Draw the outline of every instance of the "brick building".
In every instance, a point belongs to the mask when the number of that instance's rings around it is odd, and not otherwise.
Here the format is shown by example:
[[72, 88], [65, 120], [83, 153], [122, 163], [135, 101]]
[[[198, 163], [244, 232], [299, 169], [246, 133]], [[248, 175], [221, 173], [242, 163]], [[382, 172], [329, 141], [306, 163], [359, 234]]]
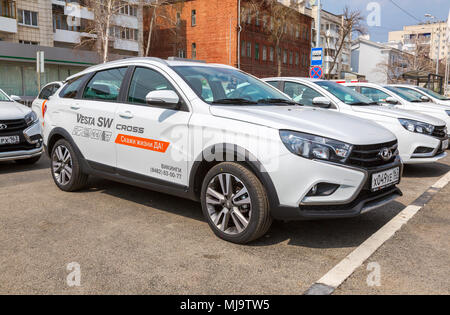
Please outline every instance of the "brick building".
[[[250, 12], [250, 8], [245, 0], [187, 0], [159, 8], [153, 29], [149, 55], [162, 58], [174, 56], [232, 65], [260, 77], [277, 75], [278, 67], [275, 46], [271, 39], [268, 24], [270, 25], [270, 14], [266, 12]], [[282, 76], [307, 76], [309, 71], [311, 42], [311, 18], [295, 10], [293, 21], [286, 23], [286, 32], [280, 45]], [[148, 10], [144, 12], [144, 38], [148, 37], [153, 11]], [[237, 23], [240, 17], [241, 23]]]

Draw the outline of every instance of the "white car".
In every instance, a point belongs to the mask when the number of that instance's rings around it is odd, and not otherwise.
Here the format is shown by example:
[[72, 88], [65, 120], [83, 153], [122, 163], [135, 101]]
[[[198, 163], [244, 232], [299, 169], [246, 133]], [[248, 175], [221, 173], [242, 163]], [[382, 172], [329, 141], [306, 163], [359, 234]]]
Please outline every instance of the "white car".
[[[392, 84], [389, 86], [392, 86], [409, 93], [421, 99], [426, 102], [431, 102], [435, 104], [442, 105], [450, 106], [450, 98], [449, 98], [431, 90], [423, 87], [413, 85], [397, 84]], [[450, 117], [450, 108], [447, 108], [447, 112]]]
[[385, 205], [402, 194], [396, 186], [400, 180], [403, 168], [397, 150], [397, 140], [391, 132], [375, 123], [334, 112], [297, 106], [289, 97], [262, 81], [230, 66], [147, 58], [132, 58], [95, 66], [69, 78], [62, 89], [47, 102], [47, 112], [44, 119], [44, 140], [52, 163], [51, 170], [56, 186], [65, 191], [75, 191], [84, 187], [90, 174], [202, 202], [204, 216], [218, 237], [237, 243], [245, 243], [260, 237], [270, 228], [272, 218], [286, 220], [353, 217]]
[[50, 98], [52, 96], [62, 87], [63, 83], [64, 82], [56, 81], [47, 84], [42, 88], [37, 98], [32, 102], [32, 106], [31, 107], [32, 109], [37, 115], [41, 124], [42, 125], [44, 121], [44, 118], [47, 108], [46, 104]]
[[40, 125], [37, 116], [31, 109], [26, 106], [16, 102], [0, 89], [0, 161], [15, 161], [21, 164], [35, 164], [40, 158], [43, 151], [43, 142]]
[[424, 101], [424, 100], [416, 97], [409, 93], [390, 86], [383, 86], [371, 83], [345, 83], [344, 85], [353, 89], [369, 98], [375, 102], [392, 108], [396, 108], [413, 111], [435, 117], [441, 119], [446, 123], [447, 133], [450, 131], [450, 117], [447, 112], [450, 108], [442, 105], [439, 105]]
[[445, 122], [434, 117], [414, 112], [380, 106], [372, 100], [336, 82], [312, 79], [288, 77], [284, 78], [268, 78], [263, 80], [278, 88], [302, 105], [326, 108], [332, 110], [370, 120], [386, 128], [395, 134], [398, 140], [398, 147], [403, 164], [414, 164], [435, 162], [443, 158], [448, 154], [444, 152], [448, 146], [448, 140]]

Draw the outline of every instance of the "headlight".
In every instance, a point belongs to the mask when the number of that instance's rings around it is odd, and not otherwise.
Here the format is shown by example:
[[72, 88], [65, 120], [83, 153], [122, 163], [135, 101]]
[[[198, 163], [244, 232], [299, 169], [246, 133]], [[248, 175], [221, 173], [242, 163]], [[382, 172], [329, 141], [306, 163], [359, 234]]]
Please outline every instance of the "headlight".
[[346, 143], [335, 140], [313, 135], [291, 131], [283, 130], [280, 133], [281, 139], [289, 151], [297, 155], [310, 159], [317, 159], [343, 163], [347, 160], [351, 152], [352, 146]]
[[428, 135], [432, 135], [435, 127], [433, 125], [417, 121], [405, 119], [399, 119], [399, 121], [403, 127], [409, 131]]
[[38, 118], [35, 112], [33, 111], [30, 112], [30, 113], [25, 116], [25, 121], [28, 126], [32, 125], [34, 123], [38, 120]]

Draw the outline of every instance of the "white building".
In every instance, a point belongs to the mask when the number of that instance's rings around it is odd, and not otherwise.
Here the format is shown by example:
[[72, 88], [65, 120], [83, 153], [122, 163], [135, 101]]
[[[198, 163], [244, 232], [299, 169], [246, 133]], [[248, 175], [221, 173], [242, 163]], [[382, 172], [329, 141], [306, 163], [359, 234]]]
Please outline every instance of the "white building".
[[401, 76], [407, 69], [407, 64], [404, 60], [405, 54], [401, 50], [368, 40], [366, 39], [360, 38], [352, 42], [351, 64], [353, 71], [365, 76], [368, 81], [372, 83], [387, 84], [391, 83], [392, 78]]

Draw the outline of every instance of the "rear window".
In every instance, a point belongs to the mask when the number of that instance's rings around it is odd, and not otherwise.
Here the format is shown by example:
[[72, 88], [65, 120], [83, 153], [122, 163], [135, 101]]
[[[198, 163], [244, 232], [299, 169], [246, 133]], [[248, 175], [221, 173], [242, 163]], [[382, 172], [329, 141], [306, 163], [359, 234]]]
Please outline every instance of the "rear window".
[[83, 82], [85, 77], [83, 76], [79, 77], [69, 80], [65, 87], [62, 89], [59, 95], [62, 98], [75, 98], [77, 95], [79, 89]]
[[51, 96], [58, 90], [60, 86], [57, 84], [52, 84], [43, 88], [41, 92], [38, 97], [40, 99], [48, 100], [50, 96]]

